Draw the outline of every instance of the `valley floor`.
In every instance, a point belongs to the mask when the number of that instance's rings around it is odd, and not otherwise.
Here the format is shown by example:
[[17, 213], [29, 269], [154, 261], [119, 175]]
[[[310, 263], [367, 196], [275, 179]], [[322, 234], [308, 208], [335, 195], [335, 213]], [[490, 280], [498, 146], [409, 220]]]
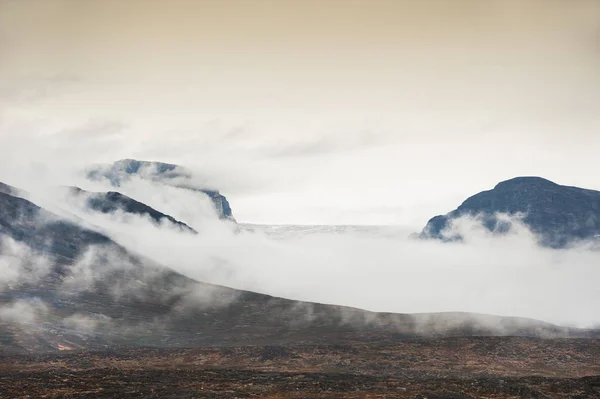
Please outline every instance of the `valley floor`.
[[600, 398], [600, 339], [547, 339], [504, 337], [471, 337], [460, 338], [408, 340], [339, 345], [261, 346], [180, 349], [172, 348], [114, 348], [106, 351], [88, 352], [83, 351], [28, 355], [0, 356], [0, 398], [280, 398], [312, 398], [316, 399], [351, 398], [426, 398], [430, 399], [507, 398]]

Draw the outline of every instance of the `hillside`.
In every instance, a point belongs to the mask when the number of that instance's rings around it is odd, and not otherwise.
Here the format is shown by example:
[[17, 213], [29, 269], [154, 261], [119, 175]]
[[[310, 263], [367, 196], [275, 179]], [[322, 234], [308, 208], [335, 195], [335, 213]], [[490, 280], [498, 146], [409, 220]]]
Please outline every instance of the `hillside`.
[[197, 233], [193, 228], [169, 215], [163, 213], [145, 204], [118, 192], [108, 191], [110, 192], [89, 192], [76, 187], [67, 187], [67, 194], [77, 198], [83, 198], [87, 209], [103, 213], [112, 213], [119, 211], [140, 216], [147, 216], [153, 221], [158, 224], [162, 223], [163, 219], [178, 227], [183, 231], [195, 234]]

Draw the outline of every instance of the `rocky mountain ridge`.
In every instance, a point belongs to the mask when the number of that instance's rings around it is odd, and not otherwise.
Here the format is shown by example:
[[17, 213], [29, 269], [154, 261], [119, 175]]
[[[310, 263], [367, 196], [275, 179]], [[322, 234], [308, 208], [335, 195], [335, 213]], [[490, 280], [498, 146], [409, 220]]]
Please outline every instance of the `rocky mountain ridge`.
[[193, 173], [189, 170], [178, 165], [159, 162], [143, 161], [131, 159], [124, 159], [115, 162], [109, 165], [100, 165], [89, 168], [86, 172], [87, 177], [92, 180], [97, 180], [106, 179], [113, 187], [118, 187], [124, 182], [134, 176], [147, 180], [164, 184], [170, 186], [203, 193], [211, 199], [219, 218], [224, 219], [234, 220], [231, 207], [226, 197], [221, 194], [218, 190], [208, 189], [204, 187], [194, 180]]
[[164, 219], [178, 227], [183, 231], [198, 234], [195, 230], [186, 224], [177, 220], [173, 217], [163, 213], [145, 204], [118, 192], [111, 191], [107, 192], [91, 192], [83, 190], [78, 187], [67, 187], [66, 189], [69, 195], [76, 197], [84, 197], [86, 208], [95, 211], [103, 213], [113, 213], [117, 211], [121, 211], [130, 214], [142, 216], [145, 215], [156, 223], [160, 224]]
[[468, 198], [456, 209], [444, 215], [439, 215], [430, 219], [421, 233], [421, 237], [448, 240], [460, 239], [462, 237], [446, 235], [453, 221], [463, 216], [480, 217], [485, 227], [490, 231], [500, 234], [511, 229], [511, 223], [498, 217], [499, 214], [522, 217], [522, 222], [538, 236], [541, 245], [554, 248], [563, 248], [583, 240], [595, 239], [600, 233], [600, 192], [581, 188], [561, 185], [540, 177], [517, 177], [497, 184], [493, 189], [481, 192]]

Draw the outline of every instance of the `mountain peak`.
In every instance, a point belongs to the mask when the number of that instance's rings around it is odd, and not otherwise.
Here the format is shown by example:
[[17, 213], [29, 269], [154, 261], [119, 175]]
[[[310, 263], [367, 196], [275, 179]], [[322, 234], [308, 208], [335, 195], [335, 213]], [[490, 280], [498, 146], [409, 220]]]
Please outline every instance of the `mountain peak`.
[[101, 192], [89, 192], [77, 187], [66, 187], [69, 193], [75, 196], [83, 195], [86, 199], [86, 206], [92, 210], [103, 213], [112, 213], [118, 210], [137, 215], [146, 215], [156, 223], [160, 223], [164, 219], [186, 232], [197, 233], [193, 228], [186, 224], [177, 220], [171, 216], [163, 213], [145, 204], [123, 194], [115, 191]]
[[506, 232], [509, 228], [506, 223], [499, 220], [498, 214], [523, 215], [522, 222], [538, 236], [541, 244], [550, 247], [561, 248], [579, 240], [591, 239], [600, 234], [600, 192], [581, 188], [560, 185], [544, 178], [532, 176], [523, 176], [500, 182], [493, 189], [478, 193], [468, 198], [456, 209], [444, 215], [437, 216], [429, 220], [420, 237], [448, 240], [446, 233], [454, 220], [465, 216], [480, 217], [487, 229], [494, 232]]
[[128, 181], [134, 175], [143, 179], [164, 184], [169, 186], [203, 193], [209, 197], [212, 201], [219, 218], [224, 219], [234, 220], [230, 205], [225, 196], [221, 195], [219, 191], [214, 189], [208, 188], [198, 183], [198, 179], [194, 179], [193, 173], [187, 169], [178, 165], [154, 161], [147, 161], [125, 158], [106, 165], [97, 165], [87, 170], [87, 177], [92, 180], [100, 180], [105, 179], [109, 181], [112, 186], [119, 187], [123, 181]]
[[539, 187], [544, 186], [551, 187], [555, 187], [559, 186], [559, 185], [547, 179], [541, 177], [535, 176], [522, 176], [518, 177], [515, 177], [498, 183], [493, 189], [514, 188], [518, 188], [530, 186], [535, 186]]
[[128, 174], [134, 174], [139, 173], [142, 168], [147, 167], [152, 167], [156, 168], [156, 174], [165, 173], [180, 168], [178, 165], [155, 161], [146, 161], [127, 158], [116, 161], [112, 165], [113, 168], [118, 169]]

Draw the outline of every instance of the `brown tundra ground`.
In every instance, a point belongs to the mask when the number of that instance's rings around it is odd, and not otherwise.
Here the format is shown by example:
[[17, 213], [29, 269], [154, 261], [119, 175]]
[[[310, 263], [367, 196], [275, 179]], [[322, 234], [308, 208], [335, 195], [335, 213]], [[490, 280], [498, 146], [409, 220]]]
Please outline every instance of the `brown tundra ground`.
[[103, 351], [81, 351], [28, 355], [0, 355], [0, 398], [193, 398], [330, 399], [339, 398], [384, 399], [401, 398], [456, 399], [489, 398], [600, 398], [600, 339], [549, 339], [506, 337], [467, 337], [459, 338], [400, 340], [338, 345], [260, 346], [180, 349], [134, 348], [115, 348]]

